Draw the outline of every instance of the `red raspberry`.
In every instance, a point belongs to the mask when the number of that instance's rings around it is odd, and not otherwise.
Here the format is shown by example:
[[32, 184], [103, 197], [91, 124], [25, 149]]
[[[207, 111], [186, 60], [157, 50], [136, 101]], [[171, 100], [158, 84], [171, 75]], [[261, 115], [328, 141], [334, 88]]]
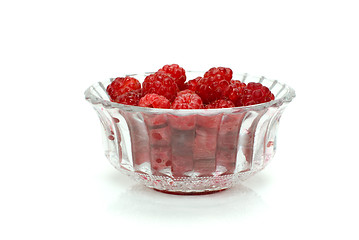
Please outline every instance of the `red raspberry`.
[[198, 109], [203, 108], [203, 104], [201, 99], [197, 94], [193, 93], [184, 93], [186, 94], [182, 94], [176, 97], [172, 105], [172, 108], [175, 109]]
[[125, 77], [119, 77], [115, 79], [112, 83], [108, 85], [106, 90], [109, 95], [111, 100], [113, 100], [117, 97], [123, 94], [131, 91], [136, 90], [141, 88], [141, 83], [136, 79], [132, 77], [127, 76]]
[[214, 100], [216, 101], [212, 102], [205, 107], [209, 109], [218, 108], [230, 108], [235, 107], [234, 103], [232, 101], [228, 100], [218, 99], [220, 100]]
[[180, 91], [177, 93], [177, 97], [182, 95], [185, 94], [195, 94], [195, 92], [191, 90], [187, 89]]
[[150, 156], [151, 154], [151, 162], [152, 170], [157, 174], [162, 170], [166, 169], [167, 168], [171, 168], [172, 163], [171, 159], [172, 159], [171, 153], [171, 149], [170, 148], [162, 147], [153, 147], [152, 146]]
[[142, 89], [136, 89], [138, 90], [131, 91], [116, 97], [114, 100], [114, 102], [121, 103], [121, 104], [132, 105], [137, 106], [139, 102], [143, 95], [142, 93]]
[[166, 65], [162, 67], [159, 71], [163, 71], [171, 76], [175, 81], [180, 90], [184, 89], [184, 82], [186, 81], [186, 77], [185, 70], [177, 64], [173, 64], [171, 65]]
[[240, 99], [243, 93], [243, 90], [246, 85], [246, 84], [241, 82], [238, 80], [232, 80], [231, 79], [230, 84], [232, 87], [228, 94], [228, 99], [232, 101], [235, 105], [236, 106], [240, 106]]
[[184, 84], [184, 88], [187, 89], [194, 91], [196, 91], [196, 88], [198, 84], [198, 81], [202, 79], [202, 77], [197, 77], [197, 78], [190, 80]]
[[[178, 116], [169, 114], [168, 117], [168, 121], [172, 129], [181, 130], [192, 130], [195, 128], [196, 124], [196, 115], [194, 115]], [[183, 133], [182, 135], [181, 134], [180, 131], [176, 131], [176, 135], [177, 134], [179, 134], [180, 136], [184, 135], [186, 135], [183, 137], [188, 139], [191, 138], [191, 137]], [[186, 143], [191, 142], [186, 140]], [[173, 137], [175, 134], [175, 133], [172, 133]], [[193, 134], [192, 137], [194, 138]]]
[[246, 86], [246, 84], [238, 80], [231, 80], [230, 83], [233, 87], [238, 88], [242, 88]]
[[177, 85], [174, 79], [168, 74], [162, 71], [160, 71], [146, 77], [143, 83], [143, 90], [144, 94], [154, 93], [160, 95], [164, 96], [172, 102], [175, 99], [178, 89]]
[[169, 101], [166, 97], [153, 93], [149, 94], [147, 94], [143, 97], [140, 100], [138, 106], [142, 107], [159, 108], [170, 108], [171, 105]]
[[209, 103], [218, 99], [223, 99], [227, 98], [228, 94], [229, 93], [231, 89], [230, 82], [226, 80], [225, 80], [223, 76], [219, 74], [218, 74], [214, 76], [205, 77], [198, 81], [198, 84], [196, 88], [196, 92], [202, 99], [205, 104]]
[[260, 83], [251, 82], [247, 84], [247, 85], [243, 90], [243, 94], [240, 99], [240, 103], [242, 106], [246, 106], [256, 104], [267, 102], [273, 100], [274, 100], [274, 96], [266, 86], [264, 86]]
[[233, 72], [230, 68], [218, 67], [214, 67], [210, 69], [204, 74], [204, 78], [205, 77], [215, 76], [219, 74], [220, 75], [226, 80], [229, 81], [232, 79]]

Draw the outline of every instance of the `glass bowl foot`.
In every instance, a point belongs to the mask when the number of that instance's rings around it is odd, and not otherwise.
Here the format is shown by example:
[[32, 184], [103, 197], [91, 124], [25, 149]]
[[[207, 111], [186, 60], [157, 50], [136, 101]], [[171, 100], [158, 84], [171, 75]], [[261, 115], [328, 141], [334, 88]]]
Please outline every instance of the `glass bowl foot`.
[[163, 193], [175, 195], [205, 195], [221, 192], [227, 189], [227, 188], [225, 189], [210, 191], [194, 192], [182, 192], [170, 191], [157, 189], [153, 189], [153, 190]]

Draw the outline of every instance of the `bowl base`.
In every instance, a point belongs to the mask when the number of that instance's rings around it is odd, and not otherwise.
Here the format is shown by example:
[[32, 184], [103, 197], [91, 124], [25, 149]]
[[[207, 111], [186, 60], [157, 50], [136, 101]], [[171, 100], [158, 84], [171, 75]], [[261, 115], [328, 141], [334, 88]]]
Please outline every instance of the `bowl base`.
[[225, 190], [228, 188], [224, 189], [217, 190], [211, 191], [195, 192], [184, 192], [170, 191], [157, 189], [153, 188], [153, 190], [163, 193], [175, 195], [206, 195], [220, 192]]
[[170, 194], [183, 195], [201, 195], [215, 193], [229, 188], [248, 178], [250, 176], [254, 174], [254, 172], [251, 172], [242, 172], [234, 174], [223, 175], [219, 176], [195, 177], [181, 177], [175, 178], [173, 177], [159, 176], [142, 173], [137, 172], [133, 175], [137, 181], [144, 185], [157, 191]]

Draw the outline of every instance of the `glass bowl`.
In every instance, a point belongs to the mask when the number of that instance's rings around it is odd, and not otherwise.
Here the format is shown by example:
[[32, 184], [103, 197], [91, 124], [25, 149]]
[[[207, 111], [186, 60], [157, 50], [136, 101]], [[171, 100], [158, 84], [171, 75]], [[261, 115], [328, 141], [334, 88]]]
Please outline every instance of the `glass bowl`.
[[[115, 103], [110, 101], [105, 88], [113, 79], [97, 83], [89, 87], [85, 92], [85, 99], [91, 103], [97, 113], [102, 124], [103, 142], [106, 157], [115, 168], [133, 178], [146, 186], [166, 193], [183, 194], [199, 194], [215, 192], [226, 189], [253, 175], [264, 168], [273, 157], [276, 150], [276, 134], [281, 116], [286, 106], [295, 96], [295, 91], [288, 86], [275, 80], [271, 80], [264, 77], [257, 77], [246, 74], [234, 74], [233, 79], [245, 82], [259, 82], [268, 87], [275, 96], [275, 100], [257, 105], [230, 108], [214, 109], [179, 110], [146, 108]], [[204, 72], [186, 71], [187, 79], [203, 76]], [[137, 78], [141, 83], [149, 73], [127, 75]]]

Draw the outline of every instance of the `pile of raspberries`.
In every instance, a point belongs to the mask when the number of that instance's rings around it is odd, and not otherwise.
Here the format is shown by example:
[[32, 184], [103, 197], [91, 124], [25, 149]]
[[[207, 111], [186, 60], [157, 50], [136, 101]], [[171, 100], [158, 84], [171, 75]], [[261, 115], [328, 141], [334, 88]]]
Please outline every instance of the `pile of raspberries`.
[[174, 109], [199, 109], [228, 108], [252, 105], [266, 102], [274, 100], [274, 96], [268, 88], [260, 83], [251, 82], [246, 84], [238, 80], [232, 80], [233, 71], [229, 68], [221, 67], [214, 67], [210, 69], [203, 75], [186, 82], [186, 74], [184, 69], [177, 64], [173, 64], [164, 66], [156, 72], [147, 76], [144, 80], [142, 84], [135, 78], [129, 76], [116, 78], [106, 89], [111, 101], [123, 104], [144, 107]]

